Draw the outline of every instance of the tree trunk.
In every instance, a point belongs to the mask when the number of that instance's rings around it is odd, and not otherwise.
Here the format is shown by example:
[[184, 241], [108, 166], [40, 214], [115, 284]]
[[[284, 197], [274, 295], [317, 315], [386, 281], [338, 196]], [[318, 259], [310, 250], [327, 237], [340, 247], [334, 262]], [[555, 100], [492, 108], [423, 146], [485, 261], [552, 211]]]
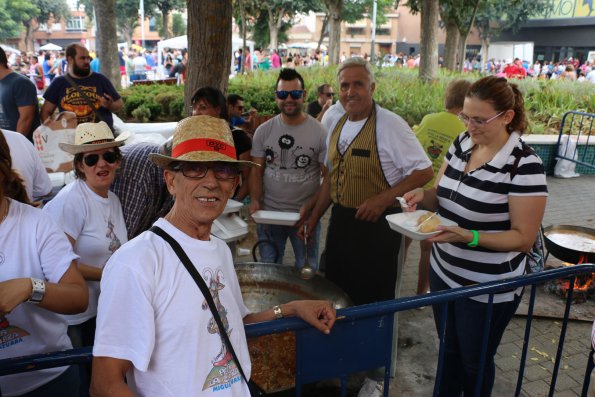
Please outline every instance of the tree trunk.
[[430, 82], [436, 79], [438, 75], [438, 48], [437, 37], [439, 25], [439, 0], [423, 0], [421, 7], [421, 44], [420, 42], [421, 52], [419, 74], [420, 79], [424, 82]]
[[323, 19], [321, 29], [321, 31], [317, 45], [316, 52], [320, 51], [320, 48], [322, 44], [322, 42], [327, 35], [325, 32], [327, 29], [329, 20], [329, 16], [330, 15], [326, 14]]
[[162, 39], [167, 39], [172, 38], [173, 34], [171, 30], [171, 26], [169, 24], [169, 18], [170, 12], [163, 9], [162, 14], [162, 26], [164, 38]]
[[119, 71], [119, 67], [117, 47], [117, 32], [115, 6], [115, 0], [93, 0], [96, 16], [97, 45], [98, 49], [97, 53], [101, 63], [101, 73], [111, 80], [116, 88], [121, 88], [121, 79]]
[[230, 71], [232, 52], [231, 44], [232, 28], [232, 0], [221, 0], [212, 2], [187, 0], [188, 24], [188, 58], [185, 88], [185, 103], [187, 111], [191, 109], [190, 99], [195, 90], [204, 86], [212, 86], [218, 88], [224, 93], [227, 89]]
[[32, 35], [32, 33], [31, 20], [27, 21], [23, 21], [23, 25], [25, 26], [25, 39], [26, 51], [29, 52], [33, 52], [34, 46]]
[[269, 49], [278, 49], [278, 37], [283, 21], [283, 17], [285, 13], [285, 9], [281, 8], [277, 13], [275, 10], [269, 8], [268, 12], [269, 16], [268, 24], [269, 26]]
[[241, 64], [240, 67], [240, 73], [244, 75], [245, 69], [245, 62], [247, 50], [247, 46], [246, 43], [247, 39], [246, 18], [246, 14], [243, 0], [239, 0], [240, 10], [241, 19], [242, 23], [241, 27], [242, 31], [242, 38], [243, 42], [242, 49], [242, 55], [240, 59]]
[[456, 62], [457, 50], [459, 42], [460, 37], [460, 33], [456, 24], [456, 22], [451, 19], [446, 22], [446, 36], [444, 52], [444, 64], [445, 68], [449, 70], [454, 71], [456, 67]]
[[489, 51], [490, 41], [489, 37], [484, 37], [486, 38], [482, 38], [481, 43], [482, 41], [482, 51], [483, 55], [481, 58], [481, 69], [479, 70], [484, 71], [485, 69], [486, 63], [489, 58]]
[[329, 22], [329, 64], [338, 64], [340, 59], [340, 49], [341, 27], [341, 16], [343, 4], [342, 0], [324, 0], [325, 4], [328, 10]]
[[458, 69], [459, 73], [463, 71], [464, 63], [466, 59], [466, 40], [473, 26], [479, 5], [481, 0], [475, 0], [474, 7], [470, 20], [467, 26], [459, 26], [460, 36], [459, 48], [458, 57], [457, 57], [459, 62]]

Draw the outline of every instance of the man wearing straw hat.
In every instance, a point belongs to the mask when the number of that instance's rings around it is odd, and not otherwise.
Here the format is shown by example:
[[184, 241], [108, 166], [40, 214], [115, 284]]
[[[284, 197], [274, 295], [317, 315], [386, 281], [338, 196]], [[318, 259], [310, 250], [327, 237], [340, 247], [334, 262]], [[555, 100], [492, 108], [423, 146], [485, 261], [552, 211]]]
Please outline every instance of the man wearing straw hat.
[[165, 396], [249, 396], [248, 388], [240, 373], [242, 367], [246, 377], [250, 377], [250, 362], [243, 324], [271, 320], [285, 316], [298, 316], [327, 334], [335, 322], [335, 311], [327, 301], [295, 301], [258, 313], [250, 313], [243, 302], [230, 251], [224, 242], [210, 235], [212, 223], [223, 211], [237, 184], [240, 168], [256, 166], [253, 162], [237, 160], [232, 135], [226, 121], [208, 116], [193, 116], [179, 122], [173, 136], [172, 155], [151, 154], [148, 158], [164, 169], [165, 182], [175, 201], [170, 212], [154, 224], [175, 239], [192, 262], [191, 266], [205, 279], [238, 360], [231, 358], [202, 293], [170, 245], [153, 231], [146, 231], [121, 247], [110, 260], [104, 269], [94, 350], [93, 374], [91, 390], [94, 396], [146, 395]]

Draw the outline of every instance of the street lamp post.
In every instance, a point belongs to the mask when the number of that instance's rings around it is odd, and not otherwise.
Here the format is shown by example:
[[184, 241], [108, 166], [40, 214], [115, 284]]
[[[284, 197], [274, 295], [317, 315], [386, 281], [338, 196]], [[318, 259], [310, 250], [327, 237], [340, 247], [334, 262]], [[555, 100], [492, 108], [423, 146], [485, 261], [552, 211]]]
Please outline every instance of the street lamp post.
[[140, 0], [139, 13], [140, 13], [141, 23], [141, 31], [142, 47], [145, 48], [145, 25], [144, 6], [144, 0]]

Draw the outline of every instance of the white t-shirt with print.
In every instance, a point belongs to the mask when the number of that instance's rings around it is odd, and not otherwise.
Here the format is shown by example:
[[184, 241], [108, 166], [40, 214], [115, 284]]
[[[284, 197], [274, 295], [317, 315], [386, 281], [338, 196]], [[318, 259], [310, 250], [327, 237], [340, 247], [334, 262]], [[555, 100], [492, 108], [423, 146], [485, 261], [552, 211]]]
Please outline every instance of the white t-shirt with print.
[[25, 188], [30, 199], [36, 200], [50, 193], [52, 189], [52, 184], [40, 158], [35, 148], [30, 141], [21, 134], [13, 131], [1, 130], [8, 144], [10, 150], [12, 161], [12, 166], [22, 177], [25, 183]]
[[[54, 199], [47, 203], [44, 209], [56, 219], [64, 232], [75, 240], [74, 250], [80, 257], [80, 262], [92, 266], [102, 268], [110, 257], [121, 245], [127, 241], [127, 233], [119, 198], [109, 190], [107, 198], [102, 197], [92, 191], [84, 181], [77, 179], [63, 188]], [[69, 325], [79, 324], [95, 316], [97, 311], [97, 303], [100, 289], [98, 281], [86, 281], [89, 288], [89, 305], [87, 310], [83, 313], [66, 317]]]
[[[72, 249], [71, 245], [58, 226], [49, 216], [40, 210], [10, 199], [9, 215], [0, 225], [0, 282], [20, 278], [37, 278], [53, 283], [58, 283], [68, 269], [72, 261], [77, 258]], [[0, 359], [40, 353], [51, 352], [73, 348], [67, 335], [67, 324], [62, 316], [32, 304], [22, 303], [9, 314], [0, 318]], [[69, 367], [61, 367], [0, 377], [0, 389], [5, 397], [20, 395], [34, 390], [61, 375]]]
[[[430, 167], [432, 164], [408, 124], [396, 114], [376, 105], [376, 134], [379, 160], [385, 176], [390, 186], [394, 186], [412, 172]], [[346, 121], [339, 138], [339, 143], [351, 143], [359, 131], [353, 131], [358, 122], [348, 124]], [[332, 133], [340, 118], [330, 125], [326, 143], [328, 148]], [[332, 167], [328, 160], [328, 151], [325, 159], [325, 163], [330, 171]], [[343, 134], [353, 135], [349, 140], [344, 138]]]
[[[134, 366], [127, 376], [128, 385], [140, 396], [178, 397], [183, 396], [249, 396], [248, 389], [217, 331], [212, 315], [200, 290], [167, 242], [152, 232], [146, 231], [126, 244], [112, 256], [104, 270], [101, 287], [95, 342], [93, 352], [94, 356], [111, 357], [130, 361]], [[182, 247], [211, 290], [224, 324], [228, 324], [228, 334], [246, 376], [250, 376], [251, 366], [244, 329], [243, 319], [249, 312], [244, 304], [229, 249], [224, 242], [212, 236], [210, 241], [203, 241], [190, 237], [162, 218], [154, 223], [172, 236]]]

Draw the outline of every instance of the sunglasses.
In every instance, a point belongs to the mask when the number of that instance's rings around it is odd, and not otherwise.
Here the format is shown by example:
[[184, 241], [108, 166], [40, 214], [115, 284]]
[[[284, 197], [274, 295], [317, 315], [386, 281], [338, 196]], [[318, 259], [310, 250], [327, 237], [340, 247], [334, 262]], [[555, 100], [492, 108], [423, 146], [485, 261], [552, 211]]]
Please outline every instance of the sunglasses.
[[323, 93], [323, 95], [324, 95], [328, 98], [333, 98], [335, 94], [336, 93]]
[[239, 169], [236, 165], [222, 164], [220, 163], [212, 165], [208, 165], [203, 163], [179, 163], [171, 167], [172, 171], [181, 172], [186, 177], [190, 179], [201, 179], [205, 177], [209, 169], [213, 170], [216, 179], [225, 180], [233, 179], [239, 175]]
[[304, 91], [302, 90], [297, 90], [287, 91], [284, 90], [280, 91], [276, 91], [276, 97], [281, 100], [285, 100], [288, 96], [292, 96], [290, 97], [295, 100], [302, 98]]
[[[107, 151], [109, 152], [104, 152], [101, 156], [106, 162], [110, 164], [114, 164], [119, 158], [120, 157], [116, 152], [112, 151]], [[94, 166], [98, 163], [100, 154], [91, 154], [83, 157], [83, 161], [86, 165], [90, 167]]]

